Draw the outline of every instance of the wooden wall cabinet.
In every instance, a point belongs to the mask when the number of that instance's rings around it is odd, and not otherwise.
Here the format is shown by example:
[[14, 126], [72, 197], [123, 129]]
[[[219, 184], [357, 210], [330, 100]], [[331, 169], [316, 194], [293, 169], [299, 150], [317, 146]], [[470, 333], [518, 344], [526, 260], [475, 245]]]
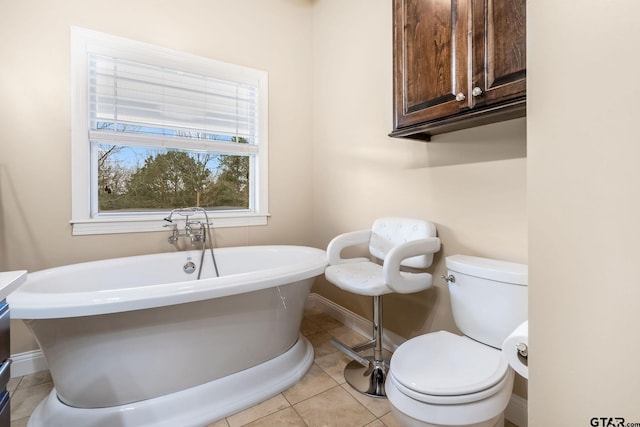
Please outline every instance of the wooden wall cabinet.
[[393, 0], [394, 98], [394, 128], [390, 136], [428, 140], [433, 135], [524, 116], [526, 112], [526, 0]]

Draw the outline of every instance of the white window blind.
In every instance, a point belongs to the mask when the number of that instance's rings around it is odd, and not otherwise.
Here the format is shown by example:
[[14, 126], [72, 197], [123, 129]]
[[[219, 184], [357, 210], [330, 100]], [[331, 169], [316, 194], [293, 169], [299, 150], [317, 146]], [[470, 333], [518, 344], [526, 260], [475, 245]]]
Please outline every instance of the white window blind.
[[[263, 71], [72, 26], [71, 31], [71, 66], [72, 214], [73, 234], [92, 234], [164, 231], [164, 216], [158, 206], [147, 206], [128, 186], [136, 172], [153, 160], [170, 152], [184, 152], [195, 161], [207, 160], [208, 178], [202, 182], [201, 200], [217, 227], [265, 225], [268, 215], [268, 74]], [[124, 199], [128, 197], [127, 206], [99, 204]], [[239, 195], [237, 199], [229, 201], [226, 194]], [[198, 194], [191, 196], [198, 203]], [[104, 153], [111, 153], [106, 161]], [[214, 193], [216, 183], [219, 193]], [[248, 195], [244, 192], [248, 183]]]
[[254, 146], [258, 141], [258, 88], [248, 84], [222, 80], [200, 75], [113, 57], [90, 54], [88, 63], [89, 71], [89, 126], [90, 138], [95, 141], [114, 141], [114, 134], [124, 133], [130, 142], [132, 134], [141, 137], [152, 137], [155, 145], [159, 137], [169, 145], [180, 147], [185, 145], [180, 140], [203, 140], [225, 142], [242, 142]]

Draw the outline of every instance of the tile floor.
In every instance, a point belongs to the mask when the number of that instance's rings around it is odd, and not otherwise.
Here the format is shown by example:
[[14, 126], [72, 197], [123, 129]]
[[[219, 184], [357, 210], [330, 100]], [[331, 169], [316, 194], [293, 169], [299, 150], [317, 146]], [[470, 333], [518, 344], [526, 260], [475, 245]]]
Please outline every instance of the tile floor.
[[[309, 309], [305, 313], [301, 329], [302, 333], [313, 344], [315, 352], [314, 363], [307, 374], [299, 383], [270, 399], [246, 410], [205, 427], [273, 426], [380, 427], [393, 427], [400, 426], [392, 414], [387, 400], [367, 397], [352, 390], [343, 378], [342, 371], [349, 359], [331, 345], [330, 340], [333, 336], [349, 345], [354, 345], [365, 340], [365, 338], [319, 310]], [[11, 427], [23, 427], [27, 425], [28, 418], [39, 402], [50, 392], [52, 385], [50, 374], [46, 371], [10, 380], [9, 386], [11, 394]], [[506, 427], [514, 425], [507, 421]]]

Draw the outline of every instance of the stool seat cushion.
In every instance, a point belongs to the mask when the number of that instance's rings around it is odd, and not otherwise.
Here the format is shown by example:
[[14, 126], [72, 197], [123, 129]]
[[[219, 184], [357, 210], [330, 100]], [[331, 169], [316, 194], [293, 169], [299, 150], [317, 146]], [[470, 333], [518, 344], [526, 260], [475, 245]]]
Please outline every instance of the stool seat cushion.
[[385, 283], [381, 265], [371, 262], [365, 261], [363, 262], [355, 262], [333, 265], [326, 268], [325, 272], [325, 276], [327, 280], [336, 286], [346, 291], [361, 295], [372, 296], [379, 296], [393, 292]]

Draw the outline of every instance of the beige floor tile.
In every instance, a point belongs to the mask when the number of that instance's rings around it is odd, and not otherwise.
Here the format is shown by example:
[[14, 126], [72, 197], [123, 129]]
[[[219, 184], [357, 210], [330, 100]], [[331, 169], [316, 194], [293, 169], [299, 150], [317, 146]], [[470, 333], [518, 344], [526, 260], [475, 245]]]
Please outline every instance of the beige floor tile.
[[377, 419], [372, 422], [366, 425], [365, 427], [385, 427], [384, 423], [381, 421]]
[[403, 427], [391, 412], [379, 418], [384, 424], [385, 426], [390, 427]]
[[34, 386], [53, 382], [49, 371], [42, 371], [32, 374], [23, 376], [18, 386], [18, 389], [21, 389]]
[[239, 427], [291, 406], [282, 394], [278, 394], [278, 395], [239, 413], [238, 413], [227, 418], [227, 421], [230, 427]]
[[357, 400], [378, 418], [390, 412], [391, 410], [390, 404], [386, 398], [377, 398], [368, 396], [359, 392], [354, 389], [348, 384], [344, 383], [342, 386], [347, 392]]
[[300, 331], [303, 336], [307, 337], [310, 335], [315, 334], [321, 332], [320, 328], [315, 324], [308, 318], [305, 316], [302, 320], [301, 324]]
[[345, 383], [344, 372], [345, 367], [351, 360], [341, 352], [337, 351], [318, 358], [316, 360], [316, 364], [334, 380], [339, 384]]
[[306, 399], [316, 395], [331, 388], [336, 386], [338, 384], [332, 378], [315, 364], [314, 363], [305, 376], [297, 383], [292, 387], [286, 390], [282, 393], [287, 400], [292, 405]]
[[26, 418], [22, 418], [18, 420], [11, 420], [10, 425], [10, 427], [26, 427], [29, 418], [27, 416]]
[[342, 324], [319, 310], [312, 311], [305, 311], [301, 324], [300, 330], [303, 335], [314, 334], [333, 328], [341, 326]]
[[305, 336], [313, 345], [315, 356], [314, 354], [315, 359], [338, 351], [336, 347], [331, 343], [332, 336], [328, 333], [323, 331]]
[[306, 316], [310, 322], [313, 322], [316, 326], [317, 330], [321, 331], [325, 331], [339, 327], [343, 326], [343, 324], [324, 312], [319, 312], [317, 313], [313, 313]]
[[337, 386], [318, 395], [303, 401], [293, 407], [309, 427], [342, 427], [346, 426], [355, 427], [359, 427], [364, 426], [375, 420], [375, 416], [356, 400], [341, 387]]
[[8, 381], [7, 385], [7, 389], [10, 393], [16, 390], [22, 378], [23, 377], [15, 377], [17, 378], [12, 378]]
[[272, 427], [276, 426], [281, 427], [306, 427], [305, 423], [298, 413], [291, 407], [289, 407], [284, 409], [246, 425], [246, 427]]
[[214, 423], [209, 424], [205, 427], [229, 427], [229, 425], [225, 418], [224, 420], [220, 420]]
[[362, 343], [370, 339], [364, 336], [345, 326], [340, 326], [327, 331], [329, 333], [344, 344], [351, 347]]
[[13, 394], [11, 398], [11, 420], [18, 420], [30, 416], [33, 411], [36, 407], [49, 393], [53, 387], [53, 383], [46, 383], [28, 387], [19, 387]]

